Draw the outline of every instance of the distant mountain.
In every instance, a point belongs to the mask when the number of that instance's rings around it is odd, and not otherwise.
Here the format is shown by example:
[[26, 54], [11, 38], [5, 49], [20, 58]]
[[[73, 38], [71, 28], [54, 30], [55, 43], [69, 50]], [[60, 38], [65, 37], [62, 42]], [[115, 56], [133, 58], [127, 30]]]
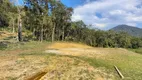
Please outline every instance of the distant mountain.
[[131, 35], [134, 36], [138, 37], [142, 37], [142, 29], [140, 28], [135, 27], [133, 26], [123, 25], [119, 25], [115, 27], [111, 29], [109, 29], [117, 32], [121, 32], [120, 31], [126, 32]]

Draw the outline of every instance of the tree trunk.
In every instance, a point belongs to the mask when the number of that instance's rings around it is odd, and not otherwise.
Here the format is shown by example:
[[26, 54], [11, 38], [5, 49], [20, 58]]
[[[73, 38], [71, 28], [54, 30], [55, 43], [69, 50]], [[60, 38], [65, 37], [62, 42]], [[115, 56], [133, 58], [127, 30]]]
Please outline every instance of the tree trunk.
[[41, 43], [43, 40], [43, 25], [41, 31], [40, 39]]
[[62, 41], [64, 41], [64, 27], [63, 25], [62, 37]]
[[61, 30], [58, 30], [58, 41], [62, 40], [61, 39], [61, 35], [62, 36]]
[[46, 28], [45, 33], [46, 40], [48, 40], [47, 30]]
[[22, 24], [21, 15], [19, 13], [19, 19], [18, 32], [18, 41], [21, 42], [22, 40]]
[[13, 33], [15, 33], [15, 28], [14, 25], [15, 27], [14, 20], [13, 18]]
[[37, 36], [35, 34], [35, 27], [33, 30], [33, 37]]
[[52, 30], [52, 42], [54, 42], [55, 30], [55, 22]]
[[[22, 40], [22, 24], [21, 13], [20, 9], [17, 5], [17, 10], [19, 15], [18, 18], [18, 41], [21, 42]], [[18, 0], [15, 1], [18, 2]]]

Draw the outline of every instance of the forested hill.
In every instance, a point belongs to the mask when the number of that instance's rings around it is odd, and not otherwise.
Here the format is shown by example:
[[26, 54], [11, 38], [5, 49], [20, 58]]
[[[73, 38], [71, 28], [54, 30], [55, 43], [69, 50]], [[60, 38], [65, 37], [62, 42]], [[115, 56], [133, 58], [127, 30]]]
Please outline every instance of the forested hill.
[[112, 30], [118, 32], [122, 31], [126, 32], [131, 35], [134, 36], [138, 37], [142, 37], [142, 29], [140, 28], [135, 27], [126, 25], [119, 25], [111, 29]]

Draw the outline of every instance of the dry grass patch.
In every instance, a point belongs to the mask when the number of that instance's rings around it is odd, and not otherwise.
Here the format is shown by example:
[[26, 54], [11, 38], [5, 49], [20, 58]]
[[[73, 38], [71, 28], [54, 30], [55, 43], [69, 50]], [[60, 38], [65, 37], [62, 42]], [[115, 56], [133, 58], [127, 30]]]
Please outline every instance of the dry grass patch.
[[16, 36], [17, 34], [16, 33], [12, 33], [5, 31], [0, 31], [0, 40], [1, 40], [10, 36]]
[[29, 56], [31, 55], [27, 56], [17, 56], [14, 54], [12, 54], [16, 56], [11, 56], [11, 58], [9, 54], [8, 56], [10, 57], [4, 57], [5, 59], [0, 60], [1, 65], [0, 68], [0, 80], [13, 80], [11, 79], [18, 80], [22, 80], [26, 79], [26, 76], [29, 76], [35, 73], [43, 68], [47, 65], [45, 61], [46, 61], [45, 58], [46, 57], [40, 56]]
[[65, 42], [56, 42], [54, 43], [49, 46], [48, 45], [48, 50], [45, 51], [49, 53], [54, 53], [64, 55], [80, 56], [91, 57], [101, 58], [105, 58], [107, 56], [105, 55], [114, 54], [125, 54], [132, 53], [132, 52], [125, 49], [119, 48], [95, 48], [82, 44], [73, 43]]
[[76, 58], [72, 58], [65, 56], [60, 57], [58, 56], [51, 56], [53, 57], [49, 57], [48, 60], [49, 62], [47, 68], [44, 69], [44, 71], [48, 72], [39, 80], [106, 80], [110, 79], [108, 80], [113, 80], [114, 78], [115, 77], [111, 75], [113, 74], [106, 74], [105, 71], [104, 71], [101, 69], [95, 68], [89, 65], [88, 63]]
[[93, 48], [84, 44], [79, 43], [81, 44], [78, 43], [66, 42], [56, 42], [52, 44], [47, 48], [55, 49], [68, 48]]

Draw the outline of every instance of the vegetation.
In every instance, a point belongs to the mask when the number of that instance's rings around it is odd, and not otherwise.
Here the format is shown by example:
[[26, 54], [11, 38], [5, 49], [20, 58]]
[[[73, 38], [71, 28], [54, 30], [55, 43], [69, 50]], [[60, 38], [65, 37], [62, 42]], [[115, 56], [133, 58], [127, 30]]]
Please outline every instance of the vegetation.
[[123, 31], [126, 32], [131, 35], [137, 37], [142, 37], [142, 29], [137, 27], [125, 25], [119, 25], [109, 30], [115, 30], [113, 31], [119, 32]]
[[[4, 80], [5, 79], [23, 79], [23, 77], [29, 77], [31, 74], [30, 78], [31, 78], [33, 74], [41, 70], [45, 71], [43, 75], [47, 74], [46, 79], [48, 78], [49, 80], [56, 79], [69, 79], [71, 80], [84, 78], [82, 79], [105, 79], [120, 80], [120, 78], [115, 70], [113, 66], [116, 65], [125, 77], [124, 80], [141, 80], [142, 78], [141, 73], [142, 75], [142, 67], [141, 69], [142, 64], [139, 62], [142, 62], [142, 55], [134, 53], [125, 49], [119, 48], [92, 48], [85, 45], [74, 43], [69, 43], [65, 42], [65, 43], [60, 42], [60, 45], [54, 45], [58, 43], [53, 44], [45, 42], [41, 42], [33, 41], [35, 42], [30, 41], [32, 42], [27, 42], [23, 44], [19, 43], [20, 44], [12, 44], [4, 51], [0, 51], [1, 65], [0, 64], [1, 69], [0, 74], [0, 79]], [[53, 50], [62, 51], [62, 54], [56, 54], [49, 52], [45, 52], [43, 51], [48, 50]], [[11, 72], [13, 73], [9, 73], [9, 71]], [[14, 66], [10, 65], [13, 64]], [[65, 46], [61, 46], [62, 45], [63, 45]], [[15, 46], [17, 47], [12, 47]], [[52, 75], [54, 76], [49, 76]]]
[[[89, 26], [84, 24], [84, 22], [82, 21], [73, 22], [72, 23], [71, 18], [73, 11], [73, 9], [64, 5], [59, 1], [53, 0], [23, 0], [25, 4], [18, 6], [19, 5], [15, 5], [16, 0], [11, 0], [11, 2], [8, 0], [2, 0], [0, 3], [0, 5], [3, 7], [0, 7], [1, 14], [0, 12], [0, 27], [3, 28], [9, 27], [13, 33], [18, 33], [18, 35], [17, 37], [19, 41], [23, 41], [32, 40], [40, 41], [42, 42], [43, 40], [50, 41], [70, 41], [86, 43], [87, 44], [96, 47], [112, 47], [131, 48], [137, 48], [142, 47], [142, 38], [139, 38], [131, 36], [124, 32], [116, 33], [110, 30], [111, 31], [105, 31], [93, 29]], [[23, 32], [23, 36], [22, 34]]]
[[142, 54], [142, 48], [137, 48], [139, 49], [129, 49], [129, 50], [137, 53]]
[[[118, 33], [111, 30], [107, 31], [99, 30], [91, 27], [93, 26], [87, 25], [82, 21], [71, 22], [71, 17], [73, 12], [72, 8], [66, 6], [58, 0], [21, 0], [25, 3], [17, 6], [18, 0], [0, 0], [0, 65], [0, 80], [11, 79], [18, 79], [23, 80], [23, 78], [28, 76], [32, 77], [29, 79], [36, 79], [33, 77], [29, 76], [33, 73], [35, 73], [41, 69], [44, 71], [42, 75], [36, 76], [37, 79], [41, 79], [45, 78], [44, 75], [46, 75], [46, 79], [50, 80], [57, 79], [62, 79], [69, 80], [67, 79], [75, 80], [73, 79], [83, 80], [81, 79], [93, 80], [97, 79], [98, 80], [107, 79], [120, 80], [117, 73], [113, 67], [115, 64], [119, 68], [123, 75], [125, 80], [142, 80], [142, 67], [141, 69], [142, 55], [137, 53], [142, 53], [142, 37], [136, 37], [132, 36], [125, 32], [120, 32]], [[130, 51], [122, 48], [129, 48]], [[98, 47], [100, 48], [93, 48]], [[56, 42], [59, 41], [59, 43]]]

